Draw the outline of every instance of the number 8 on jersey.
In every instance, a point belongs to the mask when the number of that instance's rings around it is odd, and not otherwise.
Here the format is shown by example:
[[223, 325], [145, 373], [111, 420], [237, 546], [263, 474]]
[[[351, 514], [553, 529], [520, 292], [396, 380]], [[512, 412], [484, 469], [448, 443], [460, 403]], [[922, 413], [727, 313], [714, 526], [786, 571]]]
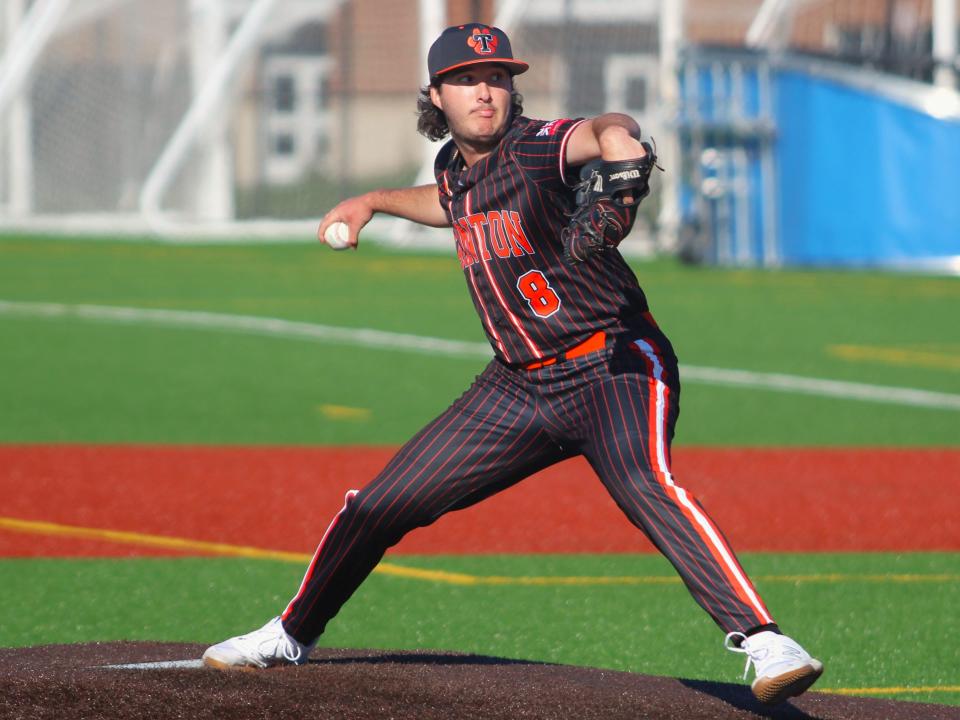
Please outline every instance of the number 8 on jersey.
[[549, 317], [558, 311], [561, 305], [561, 299], [553, 289], [541, 271], [537, 270], [530, 270], [519, 277], [517, 281], [517, 288], [535, 314], [543, 319]]

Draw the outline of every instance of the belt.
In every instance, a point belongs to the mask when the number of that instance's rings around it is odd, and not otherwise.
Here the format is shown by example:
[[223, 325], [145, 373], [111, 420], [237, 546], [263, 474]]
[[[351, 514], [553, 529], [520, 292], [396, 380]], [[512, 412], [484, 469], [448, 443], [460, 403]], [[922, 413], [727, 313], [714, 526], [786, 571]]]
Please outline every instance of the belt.
[[603, 349], [606, 345], [606, 332], [601, 330], [591, 336], [581, 343], [558, 355], [534, 361], [522, 366], [523, 370], [533, 370], [549, 366], [561, 361], [576, 358]]

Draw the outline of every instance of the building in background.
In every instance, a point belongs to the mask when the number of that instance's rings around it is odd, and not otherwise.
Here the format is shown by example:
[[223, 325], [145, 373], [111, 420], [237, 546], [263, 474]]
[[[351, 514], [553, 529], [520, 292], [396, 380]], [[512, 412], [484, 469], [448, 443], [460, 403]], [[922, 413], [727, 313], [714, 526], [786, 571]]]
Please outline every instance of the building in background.
[[780, 262], [785, 256], [777, 250], [784, 233], [782, 161], [793, 153], [784, 131], [779, 83], [784, 60], [835, 61], [886, 87], [894, 77], [910, 84], [910, 94], [935, 82], [943, 92], [932, 107], [942, 114], [956, 92], [956, 55], [936, 18], [958, 0], [399, 0], [4, 0], [0, 27], [0, 227], [101, 228], [170, 234], [301, 233], [338, 199], [373, 186], [427, 180], [435, 148], [415, 132], [415, 90], [426, 82], [425, 49], [445, 25], [477, 19], [502, 25], [532, 70], [517, 79], [527, 114], [535, 117], [588, 116], [615, 109], [634, 115], [672, 161], [643, 207], [643, 223], [659, 231], [660, 249], [683, 249], [676, 236], [686, 233], [712, 249], [694, 254], [722, 262]]
[[[287, 37], [262, 47], [259, 90], [264, 127], [257, 142], [263, 159], [259, 178], [244, 173], [245, 182], [291, 183], [315, 172], [338, 175], [346, 185], [364, 177], [374, 179], [414, 173], [424, 161], [422, 145], [415, 134], [415, 89], [427, 82], [415, 0], [384, 2], [353, 0], [334, 9], [324, 21], [311, 21], [290, 31]], [[639, 8], [620, 2], [544, 0], [529, 5], [516, 27], [509, 29], [517, 53], [532, 62], [533, 70], [516, 80], [529, 114], [543, 117], [593, 115], [614, 107], [635, 115], [648, 130], [655, 133], [659, 120], [657, 106], [659, 67], [657, 33], [658, 6], [651, 2]], [[448, 23], [464, 22], [476, 14], [489, 23], [495, 16], [494, 2], [447, 2]]]
[[[701, 20], [688, 23], [687, 42], [678, 61], [679, 88], [676, 126], [683, 161], [679, 191], [678, 251], [690, 260], [735, 265], [792, 265], [871, 266], [956, 272], [960, 269], [960, 211], [945, 188], [960, 184], [960, 94], [957, 90], [957, 0], [865, 0], [856, 3], [827, 0], [710, 3], [690, 1], [686, 9]], [[907, 148], [927, 159], [922, 177], [889, 159]], [[748, 25], [735, 32], [716, 33], [712, 28], [728, 10], [736, 20], [753, 16]]]
[[258, 172], [247, 175], [246, 181], [280, 184], [295, 182], [312, 173], [331, 173], [335, 164], [331, 162], [335, 121], [331, 91], [334, 62], [327, 46], [327, 26], [319, 22], [307, 22], [294, 30], [287, 39], [264, 47], [259, 70], [261, 92], [253, 97], [258, 110], [259, 122], [256, 144], [263, 159]]
[[[928, 82], [932, 81], [936, 68], [944, 62], [935, 58], [933, 38], [934, 0], [803, 0], [799, 2], [767, 3], [785, 8], [776, 42], [778, 48], [841, 61]], [[757, 18], [763, 4], [762, 0], [686, 0], [686, 37], [689, 43], [743, 47], [749, 28]], [[958, 66], [955, 57], [949, 65]]]

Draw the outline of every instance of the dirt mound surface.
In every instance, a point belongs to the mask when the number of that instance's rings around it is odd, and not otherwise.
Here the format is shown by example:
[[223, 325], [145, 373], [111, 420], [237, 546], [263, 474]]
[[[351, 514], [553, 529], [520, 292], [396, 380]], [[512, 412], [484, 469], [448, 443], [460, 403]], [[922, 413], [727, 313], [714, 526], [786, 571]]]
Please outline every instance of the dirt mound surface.
[[[758, 704], [744, 685], [655, 677], [597, 669], [535, 663], [482, 656], [420, 652], [317, 649], [308, 665], [255, 672], [222, 672], [192, 665], [205, 647], [191, 644], [109, 643], [0, 650], [0, 718], [69, 718], [130, 720], [219, 717], [234, 720], [285, 717], [337, 718], [346, 720], [555, 719], [646, 719], [720, 720], [758, 717], [831, 720], [872, 718], [941, 720], [960, 720], [960, 708], [810, 693], [771, 710]], [[107, 667], [133, 664], [139, 667]]]

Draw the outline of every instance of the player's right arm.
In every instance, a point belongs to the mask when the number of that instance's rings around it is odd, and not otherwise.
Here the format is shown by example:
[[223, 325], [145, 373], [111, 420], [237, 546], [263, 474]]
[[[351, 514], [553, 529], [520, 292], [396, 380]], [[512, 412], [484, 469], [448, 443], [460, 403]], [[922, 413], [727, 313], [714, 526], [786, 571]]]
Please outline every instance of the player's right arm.
[[355, 247], [360, 230], [369, 222], [375, 213], [384, 213], [434, 227], [450, 227], [449, 219], [439, 200], [437, 184], [426, 184], [409, 188], [395, 189], [379, 189], [342, 201], [325, 215], [318, 229], [318, 237], [323, 243], [325, 230], [334, 222], [345, 222], [349, 228], [349, 244]]

